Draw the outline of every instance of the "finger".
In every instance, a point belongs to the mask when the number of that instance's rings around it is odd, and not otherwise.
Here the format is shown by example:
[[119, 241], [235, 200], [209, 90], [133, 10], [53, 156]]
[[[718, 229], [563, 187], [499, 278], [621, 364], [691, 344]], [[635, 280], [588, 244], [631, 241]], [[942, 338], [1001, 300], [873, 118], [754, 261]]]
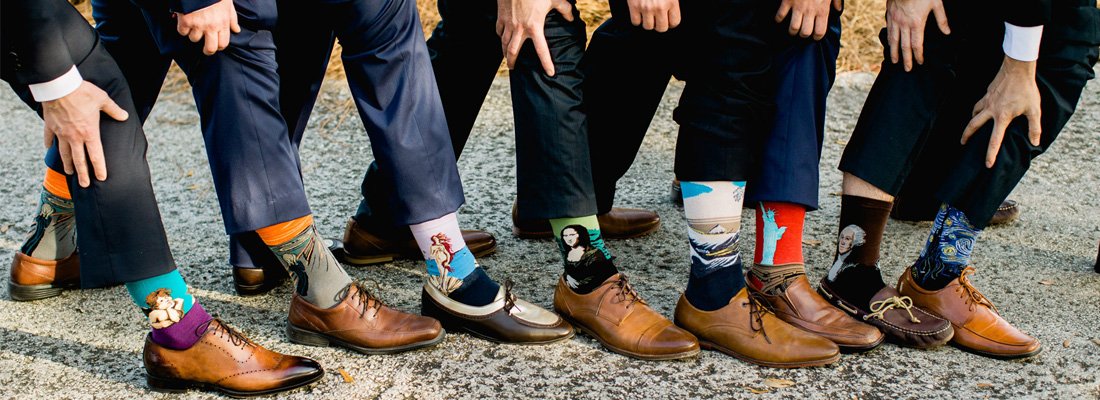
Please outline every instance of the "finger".
[[992, 117], [988, 111], [983, 110], [972, 118], [964, 130], [960, 143], [964, 145], [967, 144], [970, 139], [976, 132], [979, 129], [987, 123]]
[[571, 22], [574, 20], [573, 11], [573, 7], [569, 2], [565, 1], [560, 1], [555, 8], [566, 20]]
[[638, 26], [642, 24], [642, 15], [640, 11], [630, 7], [630, 15], [631, 25]]
[[177, 27], [177, 32], [182, 36], [187, 36], [190, 34], [191, 30], [190, 25], [183, 22], [182, 20], [178, 20]]
[[789, 2], [785, 0], [785, 1], [781, 2], [780, 6], [775, 16], [775, 22], [778, 23], [782, 22], [787, 16], [791, 10], [791, 6]]
[[977, 102], [972, 110], [972, 118], [978, 115], [985, 107], [986, 98], [984, 96], [982, 99]]
[[44, 147], [47, 149], [51, 147], [56, 136], [47, 124], [44, 128]]
[[205, 55], [212, 55], [217, 52], [219, 43], [218, 32], [216, 31], [209, 31], [204, 36], [204, 44], [203, 51]]
[[791, 21], [788, 30], [788, 34], [792, 36], [796, 35], [800, 31], [802, 27], [803, 19], [801, 13], [797, 10], [793, 10], [791, 13]]
[[504, 29], [505, 24], [504, 24], [503, 20], [502, 20], [498, 18], [496, 24], [496, 31], [497, 35], [503, 39]]
[[655, 23], [655, 30], [658, 32], [667, 32], [669, 27], [667, 17], [668, 17], [667, 13], [658, 13], [654, 15]]
[[814, 26], [815, 16], [811, 14], [805, 14], [803, 17], [803, 21], [799, 32], [799, 36], [803, 38], [807, 38], [813, 35], [815, 28]]
[[656, 25], [655, 15], [651, 13], [644, 13], [642, 16], [642, 25], [643, 29], [648, 30], [654, 30]]
[[987, 168], [991, 168], [995, 164], [1007, 126], [1011, 119], [1005, 118], [1008, 120], [994, 118], [994, 124], [993, 131], [991, 135], [987, 153], [985, 165]]
[[94, 175], [98, 181], [105, 181], [107, 178], [107, 171], [101, 142], [98, 137], [86, 143], [87, 156], [92, 168]]
[[948, 35], [951, 33], [946, 14], [945, 10], [943, 6], [942, 2], [936, 2], [933, 5], [933, 10], [932, 10], [938, 26], [942, 33]]
[[911, 31], [911, 35], [912, 49], [913, 57], [917, 64], [923, 65], [924, 61], [923, 52], [923, 30], [918, 30]]
[[230, 29], [232, 33], [239, 33], [241, 32], [241, 28], [238, 22], [238, 17], [236, 12], [235, 12], [231, 14], [230, 19]]
[[672, 29], [677, 27], [681, 22], [681, 14], [679, 6], [678, 7], [678, 2], [674, 2], [668, 13], [669, 17], [669, 28]]
[[1030, 142], [1034, 146], [1039, 146], [1041, 143], [1042, 126], [1041, 125], [1041, 109], [1037, 108], [1033, 108], [1028, 112], [1026, 114], [1028, 121]]
[[908, 29], [902, 29], [900, 38], [901, 54], [903, 61], [904, 68], [907, 72], [912, 70], [912, 46], [910, 32]]
[[87, 187], [90, 185], [90, 181], [88, 173], [88, 166], [83, 143], [80, 143], [70, 147], [73, 167], [75, 170], [80, 187]]
[[895, 64], [899, 62], [899, 50], [898, 48], [900, 39], [899, 28], [894, 24], [888, 24], [888, 40], [890, 51], [891, 62]]
[[843, 0], [833, 0], [833, 6], [835, 10], [839, 11], [843, 11]]
[[828, 15], [819, 15], [815, 20], [813, 35], [814, 40], [821, 40], [825, 35], [827, 31], [828, 27]]
[[109, 116], [117, 121], [126, 121], [128, 118], [128, 113], [116, 103], [109, 98], [107, 98], [101, 110]]
[[544, 69], [548, 76], [555, 76], [555, 68], [551, 54], [551, 53], [542, 32], [538, 30], [531, 38], [538, 56]]
[[509, 69], [513, 69], [519, 52], [523, 43], [526, 39], [523, 34], [518, 32], [512, 34], [505, 53], [506, 55], [506, 61]]
[[223, 30], [224, 31], [219, 31], [218, 36], [218, 51], [221, 51], [228, 47], [230, 38], [230, 32]]
[[69, 175], [73, 174], [74, 170], [73, 167], [73, 163], [71, 153], [71, 148], [67, 140], [58, 140], [59, 150], [59, 155], [61, 156], [63, 165], [64, 172]]
[[204, 32], [198, 29], [192, 29], [188, 34], [187, 36], [190, 41], [196, 43], [200, 41], [203, 37], [204, 36]]

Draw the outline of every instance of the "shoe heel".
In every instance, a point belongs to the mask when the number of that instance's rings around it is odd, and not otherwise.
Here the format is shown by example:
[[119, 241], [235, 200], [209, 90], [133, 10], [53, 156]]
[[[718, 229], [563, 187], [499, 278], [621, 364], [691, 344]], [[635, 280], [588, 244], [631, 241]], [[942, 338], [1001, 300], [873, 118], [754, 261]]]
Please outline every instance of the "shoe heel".
[[64, 289], [55, 287], [48, 285], [20, 285], [9, 281], [9, 294], [12, 300], [19, 301], [31, 301], [44, 299], [60, 295]]
[[288, 322], [286, 330], [287, 335], [290, 341], [295, 343], [312, 346], [323, 347], [330, 347], [330, 341], [321, 334], [309, 331], [295, 327]]
[[192, 386], [189, 382], [168, 378], [162, 378], [147, 374], [147, 384], [149, 388], [154, 391], [161, 392], [178, 393], [185, 392]]
[[366, 266], [387, 263], [393, 262], [395, 259], [394, 255], [361, 256], [353, 255], [345, 251], [341, 261], [347, 264], [355, 266]]

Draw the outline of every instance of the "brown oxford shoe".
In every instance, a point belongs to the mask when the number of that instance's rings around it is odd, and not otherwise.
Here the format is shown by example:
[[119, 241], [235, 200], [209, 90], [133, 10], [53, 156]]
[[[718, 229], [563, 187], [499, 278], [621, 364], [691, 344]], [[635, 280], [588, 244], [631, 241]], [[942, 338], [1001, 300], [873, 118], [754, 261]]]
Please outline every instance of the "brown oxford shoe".
[[548, 344], [568, 339], [574, 336], [574, 331], [571, 325], [556, 314], [516, 297], [512, 292], [513, 284], [509, 279], [501, 288], [492, 303], [484, 306], [470, 306], [451, 299], [433, 285], [424, 285], [422, 293], [422, 314], [439, 319], [452, 332], [465, 332], [479, 338], [499, 343], [522, 344]]
[[79, 254], [75, 252], [62, 260], [43, 260], [18, 252], [14, 256], [10, 270], [9, 291], [12, 300], [19, 301], [30, 301], [43, 299], [60, 295], [63, 290], [76, 288], [80, 286]]
[[[659, 215], [652, 211], [641, 209], [613, 207], [608, 213], [597, 215], [598, 222], [600, 226], [601, 234], [604, 239], [627, 239], [641, 237], [652, 233], [659, 229], [661, 221]], [[553, 238], [555, 235], [548, 220], [543, 219], [523, 220], [518, 217], [516, 205], [513, 203], [512, 216], [514, 236], [525, 239], [540, 239]]]
[[827, 365], [840, 360], [839, 347], [832, 341], [789, 324], [772, 314], [756, 297], [743, 287], [724, 308], [712, 311], [703, 311], [696, 308], [682, 295], [676, 307], [675, 318], [676, 324], [698, 337], [701, 346], [706, 349], [716, 350], [750, 363], [775, 368], [791, 368]]
[[206, 329], [203, 337], [192, 347], [182, 350], [169, 349], [153, 342], [147, 334], [143, 354], [149, 388], [157, 391], [180, 392], [190, 389], [215, 390], [233, 397], [259, 396], [281, 392], [308, 385], [321, 379], [324, 374], [322, 367], [312, 359], [281, 354], [261, 347], [215, 318], [199, 329]]
[[385, 305], [364, 288], [361, 283], [353, 283], [344, 288], [340, 294], [342, 301], [329, 308], [321, 308], [307, 302], [296, 294], [293, 296], [288, 318], [287, 335], [292, 342], [308, 345], [326, 347], [332, 345], [343, 347], [365, 354], [390, 354], [436, 345], [444, 339], [445, 333], [438, 320], [396, 310]]
[[568, 287], [563, 278], [559, 280], [554, 297], [554, 309], [579, 329], [595, 339], [608, 349], [616, 353], [643, 360], [667, 360], [687, 358], [698, 355], [700, 351], [698, 342], [692, 334], [678, 327], [651, 308], [638, 294], [623, 275], [615, 274], [589, 294], [578, 294]]
[[902, 346], [923, 349], [935, 348], [947, 343], [952, 337], [954, 332], [949, 322], [922, 309], [913, 305], [913, 299], [900, 295], [895, 288], [885, 286], [870, 299], [870, 311], [845, 300], [827, 284], [824, 278], [820, 284], [819, 290], [831, 302], [841, 309], [881, 330], [891, 342]]
[[871, 350], [883, 342], [885, 336], [875, 327], [859, 321], [832, 305], [813, 290], [804, 273], [788, 281], [787, 287], [776, 295], [773, 290], [759, 291], [749, 285], [749, 290], [777, 317], [785, 322], [830, 340], [838, 346], [842, 352], [859, 352]]
[[[423, 260], [422, 254], [414, 238], [410, 236], [399, 238], [386, 238], [368, 231], [360, 225], [352, 218], [347, 223], [342, 244], [343, 248], [343, 255], [339, 260], [347, 264], [360, 266], [391, 262], [397, 258], [404, 258], [416, 260]], [[469, 230], [462, 230], [462, 237], [472, 254], [477, 258], [485, 257], [494, 253], [497, 249], [497, 242], [493, 235], [485, 231]]]
[[908, 268], [902, 273], [898, 283], [898, 292], [913, 299], [913, 303], [949, 321], [954, 329], [954, 335], [951, 342], [959, 348], [977, 354], [994, 358], [1009, 359], [1031, 357], [1041, 352], [1041, 346], [1039, 341], [1017, 329], [1001, 317], [992, 303], [971, 284], [967, 277], [975, 272], [974, 268], [967, 266], [959, 277], [942, 289], [933, 291], [923, 289], [912, 280], [911, 273]]
[[287, 282], [289, 278], [287, 271], [281, 265], [276, 268], [245, 268], [233, 266], [232, 270], [235, 292], [241, 296], [253, 296], [265, 294]]

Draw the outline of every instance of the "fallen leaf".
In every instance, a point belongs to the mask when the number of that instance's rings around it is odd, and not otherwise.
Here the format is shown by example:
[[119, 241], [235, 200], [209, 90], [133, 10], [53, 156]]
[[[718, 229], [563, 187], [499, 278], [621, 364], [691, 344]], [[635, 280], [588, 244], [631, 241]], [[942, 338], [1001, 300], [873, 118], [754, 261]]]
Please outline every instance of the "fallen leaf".
[[757, 394], [763, 394], [771, 392], [767, 389], [759, 389], [751, 387], [746, 387], [747, 390], [752, 393]]
[[1070, 347], [1070, 339], [1069, 341], [1068, 339], [1063, 342], [1063, 347], [1068, 348]]
[[774, 388], [784, 388], [795, 385], [795, 382], [788, 380], [773, 378], [768, 378], [764, 380], [764, 385]]
[[839, 145], [845, 145], [849, 142], [846, 140], [836, 140], [835, 143]]
[[339, 374], [341, 375], [345, 383], [350, 383], [354, 382], [354, 380], [352, 376], [345, 370], [341, 368], [342, 369], [338, 369]]
[[1096, 338], [1092, 339], [1092, 341], [1095, 345], [1100, 346], [1100, 338]]
[[0, 225], [0, 233], [7, 233], [11, 227], [11, 224], [2, 224], [4, 225]]
[[994, 384], [982, 382], [981, 383], [977, 383], [976, 386], [979, 388], [987, 389], [988, 388], [992, 388]]
[[820, 245], [822, 243], [820, 240], [808, 239], [803, 239], [803, 244], [814, 246]]
[[192, 170], [190, 170], [185, 173], [185, 177], [192, 177], [194, 175], [194, 171]]
[[1042, 285], [1053, 285], [1054, 283], [1053, 281], [1049, 280], [1042, 280], [1038, 282], [1038, 283]]
[[842, 196], [843, 194], [843, 192], [842, 191], [839, 191], [835, 192], [830, 192], [829, 194], [832, 196]]
[[188, 190], [193, 190], [191, 191], [197, 190], [201, 187], [197, 184], [192, 184], [187, 187]]

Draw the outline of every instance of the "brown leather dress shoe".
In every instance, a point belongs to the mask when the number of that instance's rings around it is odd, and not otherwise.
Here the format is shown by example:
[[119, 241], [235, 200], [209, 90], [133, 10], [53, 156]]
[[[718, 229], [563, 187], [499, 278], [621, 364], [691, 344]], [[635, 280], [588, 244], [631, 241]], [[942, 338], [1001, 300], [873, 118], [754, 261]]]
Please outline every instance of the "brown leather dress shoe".
[[287, 335], [292, 342], [308, 345], [326, 347], [332, 345], [343, 347], [365, 354], [392, 354], [435, 345], [444, 340], [445, 332], [437, 320], [396, 310], [385, 305], [364, 288], [361, 283], [353, 283], [344, 288], [340, 294], [344, 300], [329, 308], [321, 308], [307, 302], [296, 294], [293, 296], [288, 318]]
[[312, 359], [281, 354], [264, 348], [248, 339], [216, 318], [205, 325], [205, 334], [199, 342], [186, 350], [176, 350], [157, 345], [147, 335], [143, 355], [149, 388], [156, 391], [181, 392], [192, 388], [219, 391], [233, 397], [259, 396], [281, 392], [308, 385], [321, 379], [325, 373], [320, 365]]
[[824, 278], [820, 284], [820, 292], [834, 304], [854, 316], [880, 329], [891, 342], [902, 346], [923, 349], [935, 348], [947, 343], [952, 337], [954, 332], [949, 322], [918, 307], [914, 306], [911, 298], [899, 294], [896, 289], [888, 286], [884, 287], [872, 297], [869, 311], [845, 300], [827, 284]]
[[10, 270], [9, 291], [12, 300], [19, 301], [30, 301], [43, 299], [60, 295], [63, 290], [67, 289], [78, 288], [80, 284], [79, 254], [75, 252], [68, 257], [57, 261], [38, 259], [16, 251]]
[[819, 366], [836, 362], [840, 359], [839, 347], [830, 340], [798, 328], [783, 321], [767, 310], [763, 304], [743, 288], [732, 298], [727, 306], [714, 311], [703, 311], [696, 308], [682, 295], [676, 307], [675, 323], [698, 337], [701, 346], [706, 349], [719, 351], [747, 362], [763, 366], [778, 368], [789, 368]]
[[[649, 210], [613, 207], [611, 211], [597, 216], [601, 232], [604, 239], [625, 239], [641, 237], [654, 232], [660, 227], [660, 218], [658, 214]], [[551, 238], [555, 237], [548, 220], [520, 220], [514, 203], [512, 213], [513, 231], [515, 236], [525, 239], [540, 239]]]
[[992, 303], [971, 284], [967, 277], [975, 272], [974, 267], [966, 267], [960, 277], [942, 289], [934, 291], [924, 290], [912, 280], [910, 270], [903, 272], [898, 283], [898, 291], [903, 295], [911, 297], [915, 304], [950, 321], [954, 330], [953, 344], [962, 349], [980, 355], [1002, 359], [1010, 359], [1030, 357], [1041, 352], [1041, 346], [1039, 341], [1017, 329], [1001, 317]]
[[616, 353], [643, 360], [667, 360], [694, 357], [701, 351], [695, 337], [677, 326], [651, 308], [637, 293], [622, 274], [615, 274], [589, 294], [578, 294], [568, 287], [563, 278], [559, 279], [554, 298], [554, 309], [580, 330], [598, 341], [606, 348]]
[[422, 293], [422, 314], [439, 319], [445, 327], [453, 332], [461, 331], [491, 342], [517, 344], [548, 344], [568, 339], [574, 336], [574, 331], [571, 325], [556, 314], [516, 297], [512, 292], [513, 283], [509, 280], [503, 285], [492, 303], [480, 307], [470, 306], [453, 300], [433, 285], [424, 285]]
[[234, 287], [238, 295], [243, 296], [253, 296], [265, 294], [277, 287], [281, 286], [288, 281], [289, 276], [285, 269], [281, 265], [276, 268], [243, 268], [234, 266], [232, 269]]
[[[361, 266], [391, 262], [397, 258], [404, 258], [418, 260], [422, 260], [422, 254], [414, 238], [410, 236], [402, 238], [385, 238], [370, 232], [363, 228], [353, 218], [348, 220], [343, 239], [343, 257], [339, 260], [347, 264]], [[493, 254], [497, 249], [497, 243], [495, 237], [488, 232], [472, 230], [462, 230], [462, 236], [467, 246], [476, 259]]]
[[797, 327], [833, 341], [844, 352], [859, 352], [871, 350], [881, 344], [885, 336], [875, 327], [859, 321], [833, 306], [812, 289], [805, 275], [800, 275], [793, 279], [781, 294], [773, 295], [748, 288], [765, 306], [781, 320]]

